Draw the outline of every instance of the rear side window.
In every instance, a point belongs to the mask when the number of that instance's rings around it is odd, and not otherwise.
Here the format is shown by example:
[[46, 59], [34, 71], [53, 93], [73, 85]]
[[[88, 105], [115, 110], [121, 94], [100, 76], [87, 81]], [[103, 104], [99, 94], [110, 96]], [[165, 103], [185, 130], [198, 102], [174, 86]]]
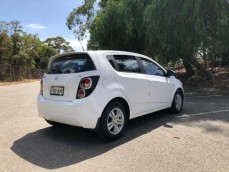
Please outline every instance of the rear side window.
[[124, 55], [113, 55], [114, 57], [114, 59], [117, 65], [118, 71], [122, 72], [126, 72], [141, 73], [140, 67], [135, 57], [134, 56]]
[[53, 60], [48, 69], [48, 74], [62, 74], [77, 73], [89, 71], [96, 70], [96, 69], [93, 62], [88, 54], [75, 54], [73, 55], [68, 55], [57, 58]]

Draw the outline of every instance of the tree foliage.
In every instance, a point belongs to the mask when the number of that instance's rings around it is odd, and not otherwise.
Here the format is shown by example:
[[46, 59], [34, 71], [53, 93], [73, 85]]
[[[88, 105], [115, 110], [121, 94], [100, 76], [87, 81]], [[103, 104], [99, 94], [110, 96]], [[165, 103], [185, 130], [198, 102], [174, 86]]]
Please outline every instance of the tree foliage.
[[69, 29], [73, 31], [76, 35], [79, 40], [81, 40], [86, 36], [86, 32], [90, 26], [91, 23], [94, 18], [95, 13], [94, 10], [94, 5], [96, 2], [96, 0], [84, 0], [84, 4], [79, 7], [73, 10], [70, 14], [67, 19], [67, 23], [66, 23]]
[[[219, 0], [215, 1], [209, 0], [141, 0], [115, 0], [99, 1], [100, 7], [96, 10], [96, 2], [92, 0], [84, 0], [84, 4], [73, 10], [68, 19], [73, 19], [67, 21], [68, 26], [84, 34], [88, 28], [90, 32], [90, 38], [88, 46], [89, 49], [103, 49], [126, 50], [146, 54], [159, 61], [165, 64], [182, 59], [187, 72], [190, 76], [194, 74], [193, 67], [197, 69], [199, 75], [206, 79], [212, 78], [205, 67], [211, 63], [219, 65], [229, 65], [229, 18], [229, 2], [226, 0]], [[200, 59], [204, 60], [204, 66], [199, 63]], [[84, 18], [81, 16], [87, 16]]]
[[29, 34], [23, 31], [23, 29], [19, 21], [0, 21], [0, 65], [12, 65], [32, 67], [42, 68], [46, 68], [50, 57], [58, 53], [74, 51], [70, 45], [62, 37], [50, 38], [47, 39], [46, 42], [42, 42], [37, 35]]
[[63, 37], [57, 36], [58, 37], [48, 38], [44, 41], [44, 44], [49, 46], [50, 47], [51, 47], [56, 50], [57, 53], [59, 54], [63, 52], [72, 52], [74, 51], [72, 47], [69, 45], [70, 43], [66, 41]]
[[12, 53], [12, 49], [11, 48], [12, 42], [10, 38], [5, 32], [1, 32], [0, 35], [0, 64], [2, 64], [6, 61], [8, 60]]
[[[155, 47], [154, 51], [160, 59], [165, 59], [165, 61], [173, 61], [178, 58], [183, 60], [185, 65], [186, 64], [190, 66], [186, 66], [188, 72], [192, 64], [196, 68], [200, 76], [207, 79], [212, 78], [203, 66], [199, 64], [196, 58], [197, 54], [203, 56], [205, 61], [208, 55], [208, 59], [212, 54], [216, 53], [215, 49], [219, 50], [219, 47], [224, 48], [221, 51], [226, 48], [228, 53], [228, 46], [225, 44], [217, 45], [214, 43], [226, 43], [228, 39], [225, 32], [228, 32], [229, 22], [228, 14], [229, 8], [229, 3], [225, 0], [214, 1], [200, 0], [192, 0], [188, 1], [182, 0], [164, 1], [164, 3], [158, 0], [152, 0], [150, 5], [146, 8], [144, 19], [147, 30], [147, 34], [149, 39], [147, 45], [151, 47]], [[225, 30], [224, 37], [220, 37], [221, 32]]]

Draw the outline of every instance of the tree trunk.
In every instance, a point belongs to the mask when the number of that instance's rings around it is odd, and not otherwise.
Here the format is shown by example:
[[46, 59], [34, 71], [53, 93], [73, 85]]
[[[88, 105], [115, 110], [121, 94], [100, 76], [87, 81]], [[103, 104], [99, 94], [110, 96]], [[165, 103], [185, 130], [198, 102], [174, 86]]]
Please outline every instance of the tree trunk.
[[202, 56], [204, 63], [204, 67], [207, 68], [208, 67], [207, 60], [207, 55], [205, 49], [203, 52], [203, 56]]
[[221, 66], [228, 66], [229, 64], [229, 56], [225, 55], [224, 54], [222, 61], [221, 62]]
[[193, 76], [194, 75], [194, 71], [189, 60], [185, 59], [183, 59], [183, 64], [185, 68], [186, 72], [185, 78], [186, 76], [188, 78]]
[[198, 71], [199, 75], [205, 80], [209, 80], [213, 78], [212, 77], [210, 73], [208, 72], [206, 68], [205, 68], [200, 64], [198, 62], [194, 57], [192, 60], [193, 67], [194, 65], [195, 67]]

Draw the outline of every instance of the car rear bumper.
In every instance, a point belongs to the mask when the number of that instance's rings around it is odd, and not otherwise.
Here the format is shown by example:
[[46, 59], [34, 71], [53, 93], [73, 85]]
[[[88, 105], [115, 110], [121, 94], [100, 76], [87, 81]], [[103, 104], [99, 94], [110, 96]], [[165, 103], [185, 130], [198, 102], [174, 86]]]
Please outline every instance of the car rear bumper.
[[102, 109], [98, 105], [98, 101], [88, 98], [81, 99], [77, 99], [73, 102], [59, 101], [44, 99], [44, 97], [40, 95], [38, 95], [37, 100], [38, 112], [39, 116], [51, 121], [53, 121], [70, 125], [77, 126], [85, 128], [94, 129], [96, 126], [98, 120], [102, 113]]

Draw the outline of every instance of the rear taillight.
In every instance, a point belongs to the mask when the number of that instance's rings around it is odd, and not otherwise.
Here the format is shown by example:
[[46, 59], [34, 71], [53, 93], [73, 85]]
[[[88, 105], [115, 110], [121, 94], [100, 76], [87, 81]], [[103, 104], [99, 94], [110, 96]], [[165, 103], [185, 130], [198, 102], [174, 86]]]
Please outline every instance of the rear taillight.
[[94, 90], [99, 80], [99, 76], [89, 76], [91, 77], [86, 77], [81, 79], [80, 81], [76, 95], [76, 99], [79, 99], [84, 98], [90, 95]]
[[43, 97], [43, 79], [41, 79], [40, 86], [40, 93]]
[[85, 90], [90, 89], [92, 85], [92, 79], [88, 77], [86, 78], [81, 79], [80, 83], [80, 87]]
[[78, 89], [77, 96], [77, 97], [81, 99], [82, 98], [84, 98], [86, 94], [85, 90], [81, 89], [79, 91]]

